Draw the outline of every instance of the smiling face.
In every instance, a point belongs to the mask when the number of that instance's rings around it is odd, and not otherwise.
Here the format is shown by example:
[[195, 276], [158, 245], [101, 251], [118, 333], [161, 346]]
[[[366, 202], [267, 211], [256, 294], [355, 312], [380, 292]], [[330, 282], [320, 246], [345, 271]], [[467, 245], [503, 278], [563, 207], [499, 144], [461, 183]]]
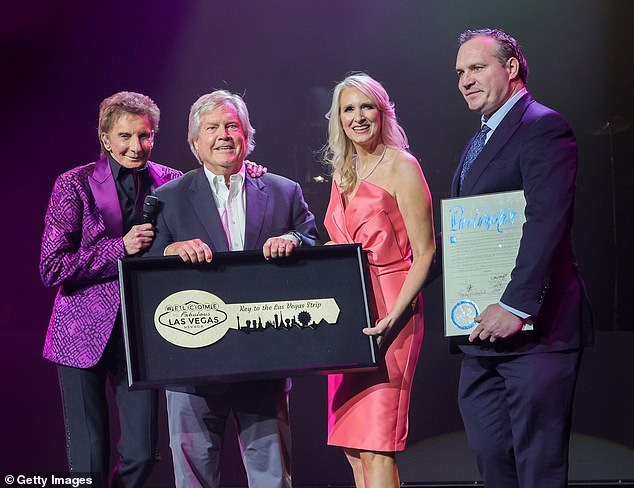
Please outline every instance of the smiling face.
[[153, 145], [153, 139], [154, 133], [151, 128], [151, 124], [148, 115], [143, 116], [130, 114], [124, 114], [115, 121], [110, 131], [101, 133], [101, 138], [103, 146], [118, 163], [127, 168], [138, 168], [145, 165], [150, 156]]
[[456, 62], [456, 71], [458, 75], [458, 87], [471, 110], [488, 118], [510, 98], [524, 86], [518, 76], [519, 64], [517, 58], [510, 58], [503, 66], [495, 55], [497, 48], [497, 43], [495, 39], [488, 37], [476, 37], [464, 43], [458, 51]]
[[201, 117], [198, 135], [193, 144], [200, 160], [208, 170], [217, 175], [229, 175], [237, 173], [241, 168], [247, 149], [246, 139], [236, 109], [230, 105], [221, 105]]
[[365, 94], [357, 88], [350, 87], [342, 90], [339, 100], [340, 104], [340, 111], [339, 115], [342, 127], [346, 135], [355, 145], [365, 147], [372, 147], [377, 145], [381, 139], [381, 113], [374, 102]]

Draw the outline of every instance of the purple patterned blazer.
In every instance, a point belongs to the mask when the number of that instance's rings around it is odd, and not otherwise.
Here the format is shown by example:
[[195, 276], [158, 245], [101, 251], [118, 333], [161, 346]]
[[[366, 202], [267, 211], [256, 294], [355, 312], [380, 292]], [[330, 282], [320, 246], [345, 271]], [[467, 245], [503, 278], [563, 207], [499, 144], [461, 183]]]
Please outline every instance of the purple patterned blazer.
[[[46, 286], [60, 285], [54, 304], [43, 351], [44, 357], [58, 364], [81, 368], [87, 368], [95, 365], [101, 357], [111, 333], [120, 305], [118, 277], [118, 259], [124, 257], [122, 217], [116, 189], [107, 157], [98, 161], [75, 168], [59, 176], [55, 183], [45, 218], [40, 263], [41, 278]], [[152, 190], [166, 182], [181, 176], [181, 172], [149, 161], [148, 168], [153, 181]]]

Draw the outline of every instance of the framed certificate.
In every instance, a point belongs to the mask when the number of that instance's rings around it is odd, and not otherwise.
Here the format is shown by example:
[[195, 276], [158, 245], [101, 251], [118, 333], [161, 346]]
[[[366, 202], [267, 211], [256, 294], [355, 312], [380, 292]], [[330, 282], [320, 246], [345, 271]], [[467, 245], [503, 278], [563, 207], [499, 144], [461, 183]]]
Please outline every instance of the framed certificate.
[[359, 245], [342, 245], [299, 248], [289, 257], [266, 261], [260, 251], [214, 253], [213, 263], [189, 264], [176, 257], [123, 259], [119, 262], [124, 332], [129, 384], [132, 389], [199, 383], [236, 381], [348, 370], [367, 370], [376, 368], [375, 342], [361, 330], [373, 324], [370, 282], [365, 254]]
[[[519, 248], [522, 235], [522, 227], [526, 220], [525, 209], [526, 204], [523, 191], [515, 191], [441, 200], [445, 336], [469, 335], [476, 324], [474, 318], [478, 315], [490, 304], [497, 303], [510, 280]], [[533, 328], [530, 324], [526, 324], [525, 329]]]

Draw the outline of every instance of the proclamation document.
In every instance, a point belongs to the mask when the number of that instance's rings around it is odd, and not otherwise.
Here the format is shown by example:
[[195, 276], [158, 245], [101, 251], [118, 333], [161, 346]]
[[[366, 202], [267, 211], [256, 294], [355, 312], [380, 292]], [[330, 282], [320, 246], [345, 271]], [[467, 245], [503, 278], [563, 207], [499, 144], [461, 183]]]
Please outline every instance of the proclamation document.
[[[443, 271], [445, 319], [445, 336], [469, 335], [476, 324], [474, 318], [482, 312], [489, 304], [498, 303], [509, 281], [514, 266], [522, 235], [522, 227], [526, 220], [524, 211], [526, 204], [523, 190], [441, 200]], [[532, 325], [528, 324], [523, 329], [531, 329]]]

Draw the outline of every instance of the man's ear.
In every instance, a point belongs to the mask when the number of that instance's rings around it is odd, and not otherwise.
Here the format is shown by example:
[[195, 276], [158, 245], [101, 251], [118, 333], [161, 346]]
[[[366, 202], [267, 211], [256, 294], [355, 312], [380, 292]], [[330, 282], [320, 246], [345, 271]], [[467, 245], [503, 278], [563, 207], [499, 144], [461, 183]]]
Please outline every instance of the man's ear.
[[103, 132], [100, 134], [100, 138], [103, 146], [107, 151], [110, 151], [110, 143], [109, 138], [107, 133]]
[[520, 64], [518, 59], [514, 57], [512, 57], [507, 60], [506, 67], [509, 73], [509, 78], [512, 79], [519, 77]]

